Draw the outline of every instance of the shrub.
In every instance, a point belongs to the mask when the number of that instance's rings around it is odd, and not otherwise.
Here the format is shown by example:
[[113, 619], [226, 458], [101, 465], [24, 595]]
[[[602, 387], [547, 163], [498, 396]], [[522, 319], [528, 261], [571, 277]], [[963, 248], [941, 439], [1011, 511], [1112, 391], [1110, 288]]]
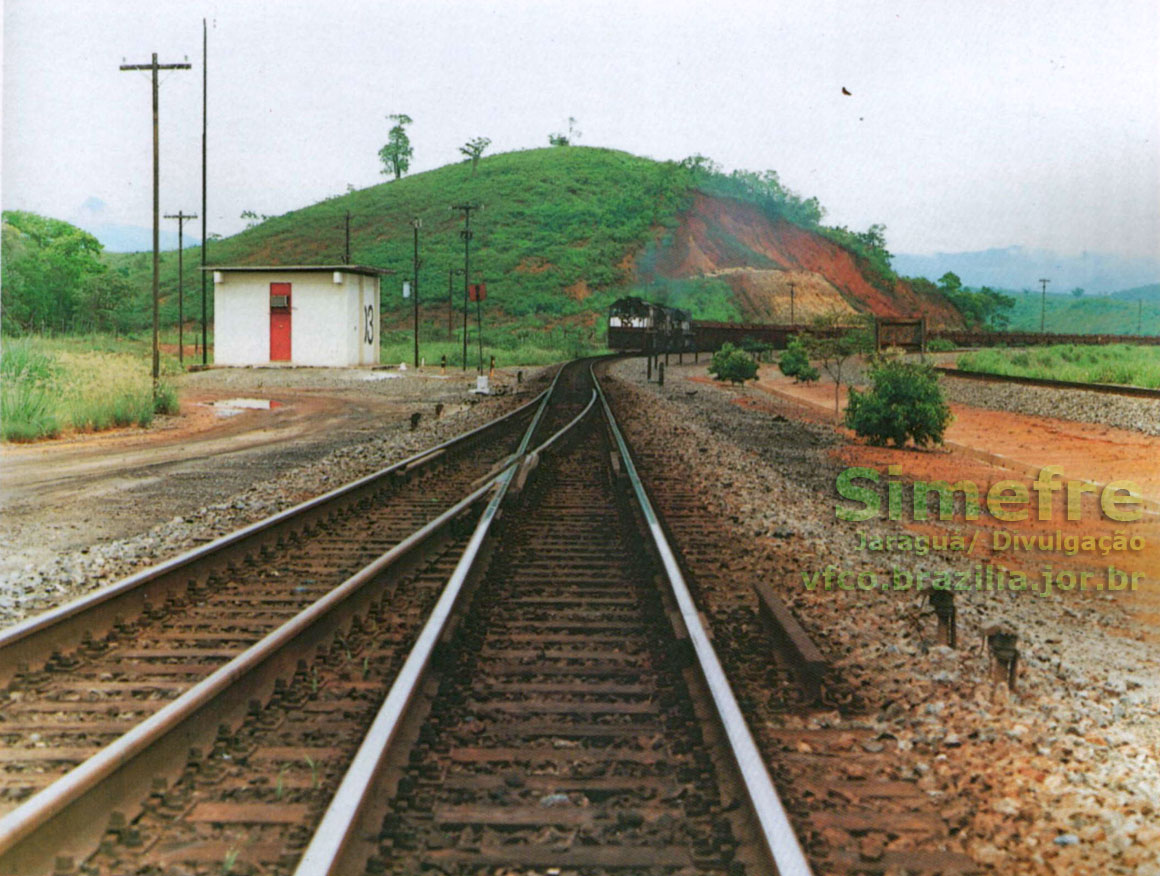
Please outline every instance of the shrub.
[[846, 425], [875, 445], [885, 445], [888, 441], [901, 448], [910, 439], [919, 447], [931, 443], [941, 443], [945, 429], [951, 420], [951, 414], [931, 365], [892, 359], [878, 361], [868, 372], [873, 386], [865, 393], [851, 388], [845, 416]]
[[177, 389], [171, 384], [163, 381], [158, 384], [157, 391], [153, 399], [153, 413], [164, 415], [176, 415], [180, 409]]
[[6, 441], [31, 441], [44, 437], [53, 437], [59, 433], [60, 425], [54, 410], [57, 394], [54, 383], [60, 367], [52, 356], [38, 350], [29, 342], [9, 338], [4, 341], [3, 353], [0, 358], [0, 436]]
[[927, 344], [927, 351], [934, 353], [949, 352], [956, 349], [955, 343], [948, 338], [938, 337], [929, 340]]
[[4, 441], [21, 442], [56, 436], [60, 429], [53, 407], [54, 397], [49, 388], [33, 382], [14, 382], [6, 379], [0, 387], [0, 436]]
[[736, 348], [730, 343], [725, 343], [713, 356], [708, 371], [719, 380], [727, 380], [735, 384], [741, 384], [748, 380], [756, 379], [758, 367], [756, 361], [743, 351]]
[[811, 365], [803, 342], [795, 336], [788, 343], [786, 351], [781, 355], [778, 361], [778, 367], [786, 376], [793, 377], [799, 382], [810, 382], [817, 381], [820, 376], [819, 371]]

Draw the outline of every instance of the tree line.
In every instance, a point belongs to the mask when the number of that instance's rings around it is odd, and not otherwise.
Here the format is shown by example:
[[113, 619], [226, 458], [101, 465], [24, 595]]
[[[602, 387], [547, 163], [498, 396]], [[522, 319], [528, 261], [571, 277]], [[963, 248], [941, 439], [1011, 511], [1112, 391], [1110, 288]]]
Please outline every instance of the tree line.
[[94, 236], [66, 222], [23, 211], [3, 211], [0, 310], [0, 327], [5, 335], [99, 331], [123, 331], [140, 321], [135, 299], [136, 290], [125, 270], [111, 269], [101, 258], [103, 247]]

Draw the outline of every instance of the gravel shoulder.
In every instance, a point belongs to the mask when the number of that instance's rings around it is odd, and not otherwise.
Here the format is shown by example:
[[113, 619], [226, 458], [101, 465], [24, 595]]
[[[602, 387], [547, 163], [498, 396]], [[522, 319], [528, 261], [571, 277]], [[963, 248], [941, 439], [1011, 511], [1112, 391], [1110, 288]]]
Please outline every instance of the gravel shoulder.
[[[904, 479], [919, 464], [979, 480], [1026, 476], [993, 468], [963, 452], [890, 451], [858, 445], [831, 424], [820, 407], [750, 389], [734, 389], [704, 381], [705, 366], [669, 366], [664, 388], [646, 382], [642, 363], [630, 360], [614, 366], [631, 438], [677, 466], [699, 460], [691, 472], [710, 515], [734, 521], [748, 564], [784, 596], [866, 707], [861, 717], [902, 780], [915, 781], [935, 800], [967, 853], [992, 873], [1160, 874], [1160, 677], [1160, 638], [1156, 633], [1156, 594], [1058, 593], [1050, 599], [1024, 593], [958, 593], [958, 649], [938, 644], [931, 607], [924, 597], [911, 592], [805, 589], [802, 576], [831, 567], [889, 577], [891, 566], [951, 573], [972, 570], [984, 556], [874, 554], [854, 549], [858, 531], [884, 538], [907, 530], [887, 520], [848, 524], [835, 519], [835, 476], [848, 465], [902, 465]], [[1016, 692], [994, 682], [983, 630], [1002, 620], [1019, 634], [1020, 666]], [[785, 724], [816, 732], [838, 724], [838, 716], [817, 712], [785, 716]], [[1073, 557], [1034, 555], [1032, 560], [1067, 564]], [[921, 529], [930, 537], [941, 530], [932, 525]], [[791, 802], [800, 789], [784, 788]]]
[[[518, 386], [515, 372], [497, 372], [495, 383], [504, 393], [486, 397], [469, 394], [476, 375], [355, 370], [353, 369], [218, 369], [185, 375], [181, 389], [182, 416], [162, 419], [150, 430], [125, 430], [19, 447], [5, 446], [0, 454], [0, 628], [352, 480], [501, 415], [543, 388], [549, 369], [529, 369]], [[276, 403], [271, 409], [214, 406], [237, 398]], [[411, 414], [420, 413], [419, 428], [411, 432]]]

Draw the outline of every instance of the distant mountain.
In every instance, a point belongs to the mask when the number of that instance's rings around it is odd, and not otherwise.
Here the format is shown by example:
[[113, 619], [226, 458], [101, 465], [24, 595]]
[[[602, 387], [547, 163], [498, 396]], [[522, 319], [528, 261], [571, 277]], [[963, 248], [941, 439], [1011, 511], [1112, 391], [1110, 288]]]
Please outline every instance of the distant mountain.
[[1154, 283], [1148, 285], [1122, 290], [1110, 293], [1110, 297], [1132, 301], [1142, 301], [1150, 303], [1160, 304], [1160, 283]]
[[[76, 222], [78, 226], [96, 237], [108, 252], [135, 252], [152, 250], [152, 229], [147, 227], [102, 223]], [[161, 250], [177, 250], [179, 235], [172, 230], [160, 229], [159, 242]], [[183, 241], [186, 249], [199, 243], [195, 234], [191, 234], [188, 227]]]
[[894, 255], [892, 262], [894, 268], [900, 275], [925, 277], [934, 281], [948, 271], [956, 273], [965, 285], [975, 287], [984, 285], [1011, 290], [1039, 289], [1038, 278], [1050, 278], [1049, 291], [1065, 292], [1077, 287], [1084, 288], [1088, 294], [1103, 294], [1110, 291], [1157, 283], [1160, 279], [1160, 259], [1124, 257], [1106, 253], [1085, 253], [1079, 256], [1066, 256], [1048, 251], [1013, 246], [980, 251], [919, 255], [900, 253]]

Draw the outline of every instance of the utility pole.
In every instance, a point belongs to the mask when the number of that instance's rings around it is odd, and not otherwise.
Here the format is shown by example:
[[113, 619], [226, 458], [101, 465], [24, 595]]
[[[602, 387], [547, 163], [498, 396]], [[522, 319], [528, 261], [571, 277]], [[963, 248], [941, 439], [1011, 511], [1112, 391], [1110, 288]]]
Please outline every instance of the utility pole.
[[464, 269], [458, 268], [449, 268], [449, 274], [448, 297], [448, 340], [453, 339], [453, 278], [455, 274], [462, 274]]
[[1040, 282], [1042, 287], [1041, 302], [1041, 334], [1045, 332], [1046, 285], [1051, 281], [1047, 278], [1040, 278], [1038, 281]]
[[153, 165], [152, 181], [153, 185], [152, 237], [153, 255], [152, 291], [153, 295], [153, 332], [152, 377], [154, 398], [156, 397], [159, 380], [159, 280], [160, 267], [159, 246], [159, 129], [158, 125], [159, 109], [159, 89], [158, 74], [160, 70], [183, 69], [190, 69], [190, 63], [168, 64], [158, 64], [157, 53], [153, 53], [151, 63], [134, 65], [123, 64], [119, 67], [121, 71], [151, 70], [152, 76]]
[[419, 270], [420, 266], [419, 249], [419, 230], [422, 224], [421, 219], [414, 217], [411, 222], [413, 229], [413, 303], [414, 325], [414, 366], [417, 370], [420, 364], [419, 347]]
[[344, 265], [351, 265], [350, 242], [350, 226], [351, 214], [348, 209], [345, 213], [345, 235], [344, 258]]
[[164, 218], [171, 219], [177, 219], [179, 224], [179, 276], [178, 280], [179, 304], [178, 322], [179, 332], [179, 363], [183, 366], [184, 361], [183, 356], [184, 345], [183, 340], [183, 327], [184, 323], [183, 302], [184, 275], [183, 268], [183, 227], [185, 221], [198, 218], [197, 214], [187, 214], [179, 210], [179, 214], [166, 214]]
[[480, 284], [476, 289], [477, 319], [477, 338], [479, 355], [478, 364], [478, 374], [483, 375], [482, 336], [482, 322], [481, 309], [483, 293], [486, 284]]
[[794, 294], [796, 286], [795, 282], [791, 280], [788, 284], [790, 290], [791, 316], [790, 322], [791, 326], [795, 324], [795, 305]]
[[467, 204], [453, 205], [451, 209], [464, 211], [465, 227], [459, 234], [464, 241], [464, 285], [463, 290], [464, 294], [463, 351], [463, 360], [462, 369], [466, 371], [468, 339], [468, 289], [470, 274], [470, 243], [473, 233], [470, 229], [470, 217], [471, 211], [481, 209], [479, 204]]
[[208, 238], [207, 233], [207, 172], [207, 26], [206, 19], [203, 17], [203, 115], [202, 124], [201, 231], [201, 331], [202, 363], [204, 367], [208, 363], [207, 342], [207, 305], [206, 274]]

